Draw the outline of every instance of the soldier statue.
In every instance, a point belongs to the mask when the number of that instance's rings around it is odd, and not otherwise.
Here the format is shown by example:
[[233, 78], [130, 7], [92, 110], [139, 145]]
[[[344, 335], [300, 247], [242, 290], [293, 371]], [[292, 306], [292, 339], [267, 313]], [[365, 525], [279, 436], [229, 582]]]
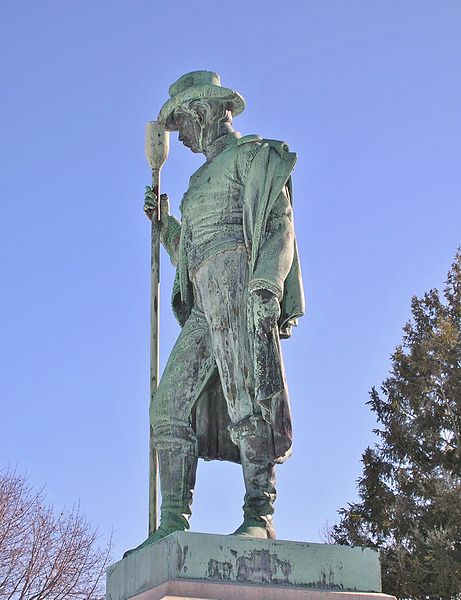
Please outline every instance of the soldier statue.
[[[206, 161], [192, 176], [180, 206], [181, 222], [169, 213], [169, 201], [166, 193], [160, 196], [161, 241], [176, 269], [172, 300], [173, 310], [181, 326], [181, 331], [171, 353], [151, 405], [153, 440], [158, 456], [162, 502], [160, 526], [141, 546], [154, 542], [175, 531], [188, 529], [198, 459], [234, 461], [242, 465], [245, 488], [242, 523], [232, 535], [274, 539], [275, 464], [284, 462], [290, 456], [292, 435], [290, 409], [279, 339], [288, 337], [305, 309], [293, 222], [291, 174], [297, 158], [284, 142], [261, 138], [257, 135], [243, 136], [232, 128], [232, 119], [245, 109], [245, 101], [239, 93], [222, 86], [218, 74], [207, 71], [195, 71], [182, 76], [169, 89], [170, 97], [160, 110], [159, 121], [167, 130], [179, 132], [179, 140], [193, 152], [205, 154]], [[147, 187], [144, 210], [151, 219], [159, 202], [153, 188]]]

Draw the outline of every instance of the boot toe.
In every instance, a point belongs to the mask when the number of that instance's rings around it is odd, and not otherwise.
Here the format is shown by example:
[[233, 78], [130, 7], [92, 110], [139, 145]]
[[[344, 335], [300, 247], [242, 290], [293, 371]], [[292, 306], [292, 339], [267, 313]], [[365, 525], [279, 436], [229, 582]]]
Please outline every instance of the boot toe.
[[181, 531], [185, 530], [176, 528], [175, 529], [167, 528], [163, 528], [160, 526], [154, 533], [150, 534], [146, 540], [136, 547], [132, 549], [128, 550], [123, 554], [123, 558], [124, 558], [136, 551], [137, 551], [158, 541], [176, 531]]
[[263, 520], [253, 519], [245, 519], [241, 526], [233, 533], [230, 535], [234, 535], [242, 537], [247, 537], [265, 539], [276, 539], [275, 530], [273, 526]]

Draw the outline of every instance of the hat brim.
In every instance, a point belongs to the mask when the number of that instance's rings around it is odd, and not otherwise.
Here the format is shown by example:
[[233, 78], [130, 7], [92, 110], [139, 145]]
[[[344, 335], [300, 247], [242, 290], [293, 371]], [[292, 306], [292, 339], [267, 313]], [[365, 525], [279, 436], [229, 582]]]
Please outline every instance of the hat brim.
[[222, 100], [227, 102], [232, 113], [235, 116], [241, 113], [245, 107], [245, 100], [239, 93], [231, 89], [216, 85], [200, 85], [192, 86], [170, 98], [162, 107], [159, 113], [158, 120], [169, 130], [174, 131], [178, 129], [173, 119], [174, 111], [183, 104], [191, 100], [200, 100], [210, 98]]

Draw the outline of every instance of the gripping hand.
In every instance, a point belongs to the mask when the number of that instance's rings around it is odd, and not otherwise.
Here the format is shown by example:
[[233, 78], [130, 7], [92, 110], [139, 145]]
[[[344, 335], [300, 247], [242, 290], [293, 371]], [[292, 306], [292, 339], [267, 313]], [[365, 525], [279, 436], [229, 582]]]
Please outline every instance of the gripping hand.
[[[157, 196], [153, 190], [151, 186], [146, 186], [145, 198], [144, 203], [144, 211], [147, 217], [151, 220], [157, 214], [158, 206], [158, 200]], [[160, 199], [160, 218], [163, 226], [165, 224], [169, 215], [170, 208], [169, 205], [169, 198], [167, 194], [161, 194]]]

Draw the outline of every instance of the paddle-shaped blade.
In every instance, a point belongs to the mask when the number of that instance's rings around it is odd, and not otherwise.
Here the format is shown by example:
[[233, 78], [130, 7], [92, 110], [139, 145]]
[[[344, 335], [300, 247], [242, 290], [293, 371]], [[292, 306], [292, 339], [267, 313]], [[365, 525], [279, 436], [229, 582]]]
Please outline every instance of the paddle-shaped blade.
[[153, 171], [159, 171], [167, 158], [169, 150], [169, 131], [165, 130], [157, 121], [151, 121], [146, 124], [145, 149], [146, 157]]

